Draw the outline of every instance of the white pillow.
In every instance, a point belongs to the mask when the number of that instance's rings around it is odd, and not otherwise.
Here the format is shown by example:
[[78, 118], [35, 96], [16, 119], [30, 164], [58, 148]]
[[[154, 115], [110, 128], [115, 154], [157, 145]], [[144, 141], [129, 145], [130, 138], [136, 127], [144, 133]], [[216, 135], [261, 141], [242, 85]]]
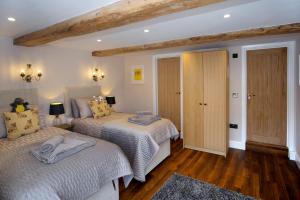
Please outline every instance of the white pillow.
[[92, 117], [93, 115], [91, 110], [88, 104], [88, 101], [92, 98], [78, 98], [77, 100], [76, 98], [76, 102], [80, 113], [80, 118], [83, 119], [88, 117]]
[[44, 128], [47, 127], [46, 122], [46, 116], [47, 116], [46, 114], [42, 114], [40, 111], [40, 107], [37, 105], [33, 105], [32, 104], [28, 105], [29, 110], [30, 109], [34, 109], [38, 110], [39, 114], [39, 116], [40, 128]]
[[80, 118], [80, 112], [78, 106], [76, 102], [76, 99], [70, 99], [72, 112], [72, 116], [75, 118]]

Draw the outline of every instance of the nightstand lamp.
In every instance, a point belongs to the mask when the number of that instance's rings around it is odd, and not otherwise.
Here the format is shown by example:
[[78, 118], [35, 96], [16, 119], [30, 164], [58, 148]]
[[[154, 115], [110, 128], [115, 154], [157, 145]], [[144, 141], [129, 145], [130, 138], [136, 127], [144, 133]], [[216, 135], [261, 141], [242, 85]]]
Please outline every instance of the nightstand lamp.
[[112, 105], [116, 104], [115, 97], [113, 96], [107, 96], [106, 99], [108, 105], [109, 103], [110, 107], [112, 107]]
[[64, 107], [62, 103], [51, 103], [50, 106], [49, 111], [49, 115], [55, 115], [55, 117], [53, 121], [53, 125], [56, 126], [62, 124], [62, 121], [60, 117], [58, 116], [65, 113]]

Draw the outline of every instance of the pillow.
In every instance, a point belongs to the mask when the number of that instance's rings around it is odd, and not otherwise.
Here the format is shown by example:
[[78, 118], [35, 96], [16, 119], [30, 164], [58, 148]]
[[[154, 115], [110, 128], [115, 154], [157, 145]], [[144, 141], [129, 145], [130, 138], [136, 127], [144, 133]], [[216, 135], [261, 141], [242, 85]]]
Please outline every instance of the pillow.
[[0, 108], [0, 138], [6, 138], [7, 136], [5, 123], [3, 114], [4, 112], [8, 112], [12, 109], [9, 107], [3, 107], [5, 108]]
[[36, 132], [40, 129], [39, 118], [38, 112], [36, 109], [32, 109], [20, 113], [6, 112], [4, 112], [4, 117], [5, 123], [7, 130], [7, 138], [12, 140], [20, 137], [26, 135]]
[[103, 100], [101, 103], [104, 109], [105, 114], [106, 116], [111, 114], [112, 110], [112, 108], [107, 104], [106, 100]]
[[111, 114], [111, 112], [110, 108], [106, 102], [104, 101], [99, 101], [101, 102], [94, 100], [90, 100], [89, 103], [90, 108], [92, 111], [93, 117], [96, 119], [98, 119], [104, 116], [107, 116]]
[[88, 103], [90, 100], [90, 98], [78, 98], [80, 99], [76, 99], [76, 103], [78, 107], [80, 115], [80, 118], [85, 119], [83, 118], [91, 117], [93, 116], [92, 112], [88, 104]]
[[39, 106], [37, 105], [33, 105], [32, 104], [28, 105], [28, 107], [29, 109], [38, 111], [39, 118], [40, 128], [44, 128], [47, 127], [46, 121], [47, 115], [48, 114], [43, 114], [40, 112], [39, 111]]
[[72, 115], [74, 118], [80, 118], [80, 112], [77, 104], [75, 99], [71, 99], [71, 103]]
[[103, 101], [104, 99], [104, 97], [100, 96], [93, 96], [93, 99], [99, 101]]

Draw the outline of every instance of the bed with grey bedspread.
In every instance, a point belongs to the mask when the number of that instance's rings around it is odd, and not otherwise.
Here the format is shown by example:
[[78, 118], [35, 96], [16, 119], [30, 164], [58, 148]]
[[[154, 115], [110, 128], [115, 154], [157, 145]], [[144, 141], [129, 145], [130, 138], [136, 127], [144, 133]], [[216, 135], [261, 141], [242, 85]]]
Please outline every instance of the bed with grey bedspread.
[[117, 145], [98, 139], [96, 145], [79, 152], [54, 164], [44, 164], [39, 161], [30, 154], [30, 149], [40, 144], [53, 136], [62, 134], [74, 137], [81, 135], [56, 128], [47, 128], [36, 133], [19, 138], [14, 141], [8, 141], [4, 139], [0, 140], [0, 200], [13, 199], [23, 200], [27, 199], [40, 200], [75, 199], [85, 199], [99, 191], [103, 185], [122, 176], [127, 184], [132, 178], [132, 170], [128, 161], [124, 154]]
[[135, 179], [144, 182], [145, 180], [145, 172], [147, 167], [159, 150], [159, 145], [171, 138], [177, 138], [179, 134], [174, 124], [169, 119], [162, 119], [153, 123], [153, 124], [147, 126], [143, 126], [127, 122], [129, 117], [134, 115], [122, 113], [115, 113], [115, 112], [110, 115], [99, 119], [88, 118], [84, 119], [74, 119], [72, 122], [74, 126], [74, 131], [91, 136], [109, 141], [116, 144], [121, 147], [121, 148], [127, 157], [132, 167]]

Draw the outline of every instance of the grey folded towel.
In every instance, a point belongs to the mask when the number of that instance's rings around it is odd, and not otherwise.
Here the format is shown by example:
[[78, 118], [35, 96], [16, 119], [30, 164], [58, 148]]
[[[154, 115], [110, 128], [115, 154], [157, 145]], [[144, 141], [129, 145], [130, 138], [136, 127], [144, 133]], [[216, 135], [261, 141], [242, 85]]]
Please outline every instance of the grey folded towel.
[[154, 114], [150, 111], [137, 111], [136, 114], [139, 115], [152, 115]]
[[156, 115], [136, 115], [132, 117], [130, 117], [128, 118], [128, 122], [140, 125], [146, 126], [151, 124], [161, 119], [160, 116]]
[[88, 138], [78, 137], [77, 138], [68, 136], [64, 138], [64, 142], [58, 145], [52, 153], [46, 154], [41, 154], [40, 155], [39, 148], [40, 147], [32, 149], [31, 152], [37, 159], [46, 164], [52, 164], [57, 162], [78, 152], [82, 150], [95, 145], [96, 144], [96, 140]]
[[64, 137], [61, 135], [57, 135], [59, 136], [55, 136], [51, 138], [42, 144], [39, 149], [39, 153], [43, 155], [51, 153], [55, 150], [58, 145], [64, 142]]

